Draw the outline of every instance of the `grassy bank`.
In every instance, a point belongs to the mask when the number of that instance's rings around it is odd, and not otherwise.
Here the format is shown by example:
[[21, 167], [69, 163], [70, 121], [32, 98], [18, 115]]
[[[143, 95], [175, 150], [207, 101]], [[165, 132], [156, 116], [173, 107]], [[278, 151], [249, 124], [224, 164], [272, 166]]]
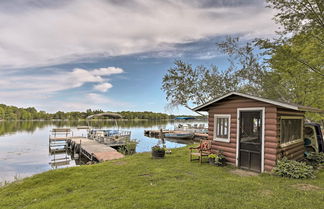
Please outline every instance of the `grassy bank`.
[[197, 209], [218, 208], [322, 208], [324, 200], [324, 171], [317, 173], [317, 179], [307, 180], [294, 180], [276, 177], [265, 174], [257, 176], [241, 176], [233, 173], [233, 168], [227, 167], [223, 168], [215, 167], [206, 164], [200, 165], [196, 162], [189, 162], [187, 148], [175, 149], [172, 154], [161, 160], [152, 160], [149, 153], [143, 153], [127, 157], [123, 159], [90, 166], [83, 166], [46, 172], [0, 188], [0, 208], [134, 208], [182, 208], [186, 209], [193, 208]]

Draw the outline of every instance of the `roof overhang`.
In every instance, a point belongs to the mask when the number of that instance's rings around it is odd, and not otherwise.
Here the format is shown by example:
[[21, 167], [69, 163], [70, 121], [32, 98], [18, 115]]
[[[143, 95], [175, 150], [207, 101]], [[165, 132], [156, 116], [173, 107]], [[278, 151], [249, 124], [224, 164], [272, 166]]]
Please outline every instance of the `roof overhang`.
[[271, 104], [285, 108], [294, 110], [299, 111], [308, 111], [313, 112], [324, 113], [324, 110], [308, 107], [297, 105], [281, 102], [263, 98], [245, 94], [236, 92], [232, 92], [227, 94], [213, 100], [197, 107], [193, 108], [194, 111], [207, 111], [209, 106], [218, 102], [226, 98], [234, 95], [259, 101]]

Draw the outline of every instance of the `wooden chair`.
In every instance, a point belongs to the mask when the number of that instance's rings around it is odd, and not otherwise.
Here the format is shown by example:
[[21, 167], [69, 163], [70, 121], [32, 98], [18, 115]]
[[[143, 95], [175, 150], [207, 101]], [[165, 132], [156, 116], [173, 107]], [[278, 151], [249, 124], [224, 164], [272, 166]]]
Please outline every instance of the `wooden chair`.
[[[200, 143], [201, 144], [197, 147], [193, 147], [189, 148], [190, 150], [190, 161], [195, 160], [199, 160], [201, 164], [202, 162], [202, 158], [204, 157], [208, 157], [209, 154], [212, 154], [211, 149], [211, 140], [201, 140]], [[193, 156], [199, 157], [193, 160]], [[196, 150], [194, 153], [193, 150]]]

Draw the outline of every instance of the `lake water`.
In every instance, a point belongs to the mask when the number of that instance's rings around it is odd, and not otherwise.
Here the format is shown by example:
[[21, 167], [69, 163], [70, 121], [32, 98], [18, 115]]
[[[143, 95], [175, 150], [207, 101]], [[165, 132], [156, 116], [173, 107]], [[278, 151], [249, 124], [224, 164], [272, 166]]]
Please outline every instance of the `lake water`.
[[[50, 131], [54, 128], [71, 128], [74, 136], [87, 134], [85, 130], [78, 130], [76, 126], [83, 126], [88, 125], [83, 121], [80, 122], [76, 121], [43, 122], [35, 121], [19, 121], [17, 122], [0, 122], [0, 182], [11, 181], [15, 180], [15, 178], [22, 178], [26, 177], [49, 170], [53, 168], [50, 163], [54, 156], [49, 153], [49, 140], [48, 142]], [[173, 129], [176, 124], [172, 121], [120, 121], [118, 124], [119, 128], [123, 130], [131, 130], [131, 139], [137, 139], [139, 142], [136, 149], [137, 152], [146, 152], [150, 151], [152, 146], [162, 143], [161, 140], [144, 136], [144, 129]], [[95, 128], [112, 129], [116, 129], [115, 122], [111, 121], [97, 121], [90, 123], [91, 127]], [[173, 141], [165, 140], [165, 144], [167, 148], [176, 148], [184, 146], [187, 144], [192, 143], [192, 141]], [[68, 165], [62, 166], [61, 167], [77, 166], [78, 162], [72, 159], [71, 159]], [[207, 123], [205, 122], [190, 121], [190, 123]], [[69, 160], [72, 157], [68, 155]], [[66, 153], [61, 154], [67, 156]]]

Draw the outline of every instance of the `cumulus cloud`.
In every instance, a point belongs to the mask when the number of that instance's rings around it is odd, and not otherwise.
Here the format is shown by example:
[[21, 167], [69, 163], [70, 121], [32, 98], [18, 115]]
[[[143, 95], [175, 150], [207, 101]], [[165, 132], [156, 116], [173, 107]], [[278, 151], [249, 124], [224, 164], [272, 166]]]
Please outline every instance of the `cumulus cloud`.
[[98, 84], [94, 86], [94, 89], [98, 91], [105, 92], [109, 89], [112, 88], [112, 84], [108, 83], [101, 83], [103, 84]]
[[[273, 15], [271, 9], [264, 9], [264, 0], [231, 0], [227, 1], [215, 0], [176, 0], [172, 1], [158, 0], [153, 1], [147, 0], [118, 1], [112, 0], [98, 0], [86, 1], [82, 0], [60, 1], [43, 0], [39, 1], [31, 0], [25, 1], [13, 0], [0, 3], [0, 69], [21, 68], [27, 67], [44, 66], [66, 63], [92, 57], [116, 56], [153, 51], [161, 51], [173, 49], [175, 44], [192, 42], [212, 36], [236, 34], [244, 34], [250, 37], [267, 35], [273, 33], [275, 26], [271, 19]], [[112, 69], [103, 71], [99, 69], [98, 76], [108, 72], [113, 73]]]
[[109, 67], [107, 68], [102, 68], [94, 69], [92, 72], [93, 75], [104, 76], [108, 76], [110, 75], [123, 73], [123, 69], [114, 67]]
[[16, 94], [20, 94], [24, 93], [24, 96], [27, 92], [34, 93], [38, 93], [49, 94], [57, 92], [74, 88], [80, 87], [87, 83], [94, 83], [94, 89], [101, 92], [106, 92], [110, 88], [112, 88], [112, 83], [107, 82], [108, 78], [103, 76], [108, 76], [114, 74], [119, 74], [124, 72], [122, 68], [109, 67], [107, 68], [102, 68], [90, 70], [76, 68], [69, 72], [58, 72], [60, 73], [53, 72], [42, 75], [18, 75], [14, 74], [10, 76], [6, 75], [6, 79], [0, 82], [0, 88], [3, 96], [5, 94], [9, 95], [14, 92]]
[[[88, 108], [97, 109], [101, 108], [107, 105], [114, 108], [126, 106], [127, 104], [107, 98], [107, 95], [102, 95], [94, 93], [86, 93], [89, 92], [106, 92], [114, 86], [109, 81], [112, 74], [120, 74], [124, 72], [124, 69], [112, 67], [87, 70], [87, 69], [76, 68], [70, 71], [64, 72], [58, 72], [54, 69], [46, 74], [28, 75], [18, 75], [15, 73], [0, 72], [0, 77], [6, 77], [0, 81], [0, 98], [2, 103], [23, 107], [32, 106], [55, 113], [58, 109], [66, 111], [83, 111]], [[70, 93], [70, 90], [86, 85], [92, 85], [92, 89], [88, 87], [77, 89], [77, 94]], [[67, 97], [64, 97], [64, 91], [67, 91]]]

